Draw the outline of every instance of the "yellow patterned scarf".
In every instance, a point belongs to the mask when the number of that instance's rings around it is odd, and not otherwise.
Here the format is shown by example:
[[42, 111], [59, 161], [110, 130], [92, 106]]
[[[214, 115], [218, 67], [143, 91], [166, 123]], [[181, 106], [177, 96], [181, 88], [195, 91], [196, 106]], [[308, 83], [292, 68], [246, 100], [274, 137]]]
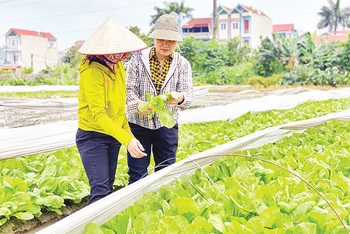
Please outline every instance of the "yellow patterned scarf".
[[158, 95], [165, 81], [165, 78], [170, 68], [174, 55], [172, 54], [165, 60], [162, 72], [160, 71], [161, 65], [159, 61], [157, 60], [155, 52], [155, 48], [152, 48], [150, 51], [149, 57], [150, 65], [150, 70], [153, 83], [156, 88]]

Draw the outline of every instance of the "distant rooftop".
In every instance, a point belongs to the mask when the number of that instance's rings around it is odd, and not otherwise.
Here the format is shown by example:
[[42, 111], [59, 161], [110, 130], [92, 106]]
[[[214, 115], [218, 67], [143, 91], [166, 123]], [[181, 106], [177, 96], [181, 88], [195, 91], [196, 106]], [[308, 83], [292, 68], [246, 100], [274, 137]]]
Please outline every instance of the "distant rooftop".
[[205, 27], [207, 26], [210, 30], [212, 27], [212, 18], [192, 18], [181, 27], [187, 29], [185, 28], [201, 27]]
[[15, 28], [11, 28], [5, 35], [8, 35], [12, 33], [13, 32], [19, 35], [24, 35], [33, 36], [44, 37], [50, 39], [56, 39], [51, 33], [47, 32], [40, 32], [31, 30], [19, 29]]
[[277, 25], [273, 25], [273, 32], [279, 32], [288, 31], [292, 31], [296, 28], [294, 28], [294, 24], [275, 24]]

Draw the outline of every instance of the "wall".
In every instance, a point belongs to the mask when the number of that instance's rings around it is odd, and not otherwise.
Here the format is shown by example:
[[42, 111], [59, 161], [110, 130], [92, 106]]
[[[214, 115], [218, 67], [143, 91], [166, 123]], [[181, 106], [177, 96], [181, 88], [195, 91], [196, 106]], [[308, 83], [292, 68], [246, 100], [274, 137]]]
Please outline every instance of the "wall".
[[256, 14], [252, 14], [252, 28], [251, 33], [252, 31], [251, 38], [251, 45], [253, 48], [257, 48], [261, 43], [261, 41], [260, 37], [264, 38], [267, 37], [271, 38], [272, 36], [273, 28], [272, 19], [269, 18], [265, 16], [263, 16]]
[[22, 67], [31, 67], [33, 63], [33, 68], [34, 72], [38, 72], [45, 69], [49, 66], [57, 65], [58, 61], [58, 56], [57, 47], [49, 47], [48, 38], [31, 36], [21, 35], [22, 61]]
[[[229, 25], [227, 24], [228, 18], [228, 16], [226, 12], [224, 12], [218, 16], [218, 27], [217, 31], [218, 33], [218, 37], [217, 37], [219, 41], [226, 41], [227, 39], [227, 34]], [[226, 24], [226, 29], [223, 30], [221, 26], [221, 24], [224, 24], [222, 23]]]

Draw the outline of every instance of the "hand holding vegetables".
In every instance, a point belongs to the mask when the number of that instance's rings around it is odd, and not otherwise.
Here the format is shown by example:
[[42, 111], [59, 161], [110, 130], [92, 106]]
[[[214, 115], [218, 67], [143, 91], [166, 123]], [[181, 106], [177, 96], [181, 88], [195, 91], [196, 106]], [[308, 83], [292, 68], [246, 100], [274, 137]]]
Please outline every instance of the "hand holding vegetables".
[[159, 117], [159, 120], [163, 126], [170, 128], [174, 126], [175, 124], [174, 118], [170, 110], [166, 108], [166, 106], [170, 107], [174, 107], [176, 105], [184, 101], [184, 96], [182, 93], [176, 92], [171, 92], [169, 93], [163, 94], [153, 97], [151, 93], [146, 94], [146, 96], [147, 102], [143, 101], [139, 103], [137, 107], [141, 115], [145, 115], [148, 114], [148, 117], [151, 119], [154, 113], [157, 113]]
[[179, 104], [180, 103], [182, 103], [184, 99], [184, 95], [181, 93], [177, 92], [173, 91], [175, 92], [170, 92], [168, 96], [169, 98], [169, 107], [172, 107]]

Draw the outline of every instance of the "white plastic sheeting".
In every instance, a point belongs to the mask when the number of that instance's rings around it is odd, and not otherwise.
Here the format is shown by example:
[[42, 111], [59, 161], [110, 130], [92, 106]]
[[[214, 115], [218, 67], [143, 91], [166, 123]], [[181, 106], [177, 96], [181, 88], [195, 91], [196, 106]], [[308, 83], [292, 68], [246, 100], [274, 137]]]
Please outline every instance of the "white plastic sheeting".
[[[286, 90], [274, 91], [274, 94], [254, 99], [238, 101], [224, 106], [214, 106], [201, 109], [191, 109], [180, 113], [180, 123], [192, 123], [209, 122], [223, 120], [232, 120], [241, 116], [249, 112], [259, 112], [277, 109], [288, 109], [304, 103], [308, 101], [322, 101], [330, 99], [338, 99], [345, 98], [350, 96], [350, 88], [344, 88], [344, 89], [324, 91], [316, 90], [311, 90], [295, 94], [284, 95], [289, 92]], [[249, 91], [242, 91], [236, 95], [238, 95], [243, 92], [251, 92]], [[298, 91], [294, 89], [289, 91]]]
[[55, 86], [51, 85], [43, 85], [39, 86], [0, 86], [0, 93], [5, 93], [24, 92], [29, 92], [48, 91], [77, 91], [79, 90], [79, 86], [69, 86], [65, 85], [59, 86], [60, 85]]
[[0, 107], [5, 108], [5, 107], [10, 108], [34, 109], [66, 109], [77, 110], [78, 108], [77, 98], [63, 98], [43, 99], [39, 99], [17, 98], [8, 98], [0, 97]]
[[28, 155], [47, 152], [56, 150], [68, 147], [75, 145], [75, 133], [77, 130], [77, 125], [76, 121], [64, 121], [45, 125], [41, 125], [17, 128], [0, 129], [0, 160], [17, 157], [24, 155]]
[[[321, 101], [329, 99], [336, 99], [345, 98], [350, 96], [350, 88], [344, 88], [344, 89], [324, 91], [312, 90], [295, 94], [285, 95], [278, 95], [292, 91], [284, 90], [277, 92], [277, 94], [249, 100], [241, 100], [227, 105], [210, 107], [199, 109], [192, 109], [184, 111], [180, 113], [179, 123], [182, 124], [208, 122], [222, 120], [232, 120], [241, 116], [248, 112], [260, 112], [275, 109], [286, 109], [294, 107], [308, 101]], [[45, 125], [8, 129], [0, 129], [0, 160], [38, 153], [46, 152], [74, 145], [74, 140], [77, 127], [76, 121], [66, 121]], [[296, 91], [295, 88], [292, 93]]]
[[106, 222], [131, 205], [144, 194], [157, 190], [161, 186], [172, 182], [177, 178], [183, 175], [191, 173], [199, 167], [204, 167], [211, 164], [220, 157], [214, 155], [227, 154], [240, 150], [256, 148], [268, 143], [274, 143], [287, 134], [313, 127], [329, 120], [335, 120], [350, 121], [350, 108], [347, 111], [331, 114], [317, 118], [282, 125], [266, 129], [238, 139], [190, 157], [146, 177], [82, 209], [54, 224], [36, 233], [39, 234], [57, 234], [70, 233], [74, 234], [83, 233], [85, 227], [90, 221], [100, 225]]

